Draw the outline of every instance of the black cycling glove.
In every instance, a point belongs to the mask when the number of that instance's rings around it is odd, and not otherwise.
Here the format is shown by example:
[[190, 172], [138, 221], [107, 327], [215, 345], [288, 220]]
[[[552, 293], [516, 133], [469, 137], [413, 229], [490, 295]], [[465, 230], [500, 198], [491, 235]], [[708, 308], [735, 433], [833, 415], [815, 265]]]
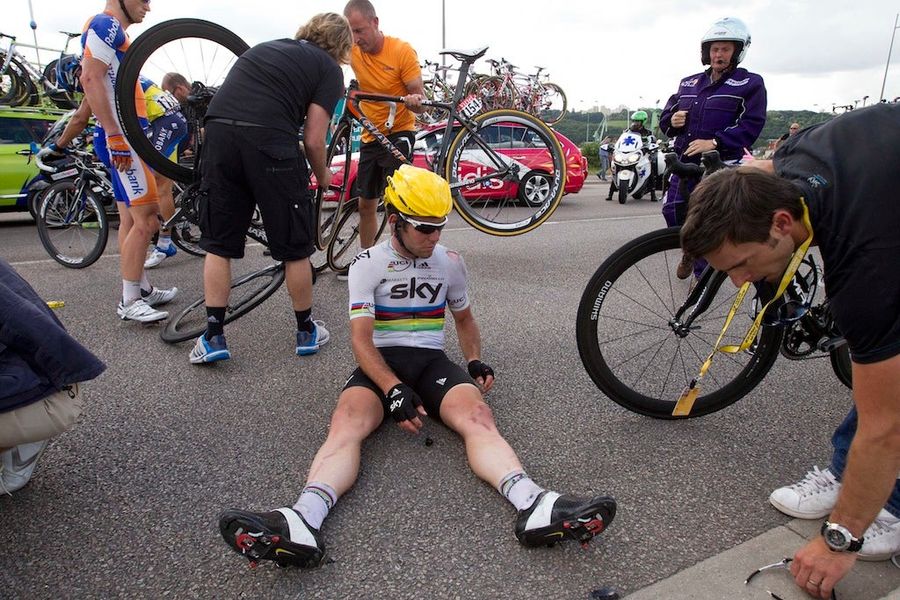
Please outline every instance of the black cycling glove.
[[468, 362], [468, 373], [475, 381], [479, 378], [486, 380], [488, 376], [494, 376], [494, 372], [492, 368], [480, 360], [476, 359]]
[[422, 406], [422, 402], [420, 398], [411, 387], [403, 383], [399, 383], [394, 386], [387, 392], [386, 397], [391, 416], [395, 422], [400, 422], [413, 419], [419, 416], [416, 406]]

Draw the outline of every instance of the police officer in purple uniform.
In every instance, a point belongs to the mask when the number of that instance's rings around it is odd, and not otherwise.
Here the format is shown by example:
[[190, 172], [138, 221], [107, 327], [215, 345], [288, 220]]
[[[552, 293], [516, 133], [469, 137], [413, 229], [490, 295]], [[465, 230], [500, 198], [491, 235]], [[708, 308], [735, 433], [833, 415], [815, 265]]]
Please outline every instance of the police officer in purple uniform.
[[[701, 47], [702, 64], [710, 66], [705, 71], [682, 79], [676, 93], [669, 98], [660, 119], [660, 128], [669, 137], [676, 137], [674, 148], [681, 161], [698, 163], [703, 152], [717, 149], [723, 161], [738, 161], [757, 139], [763, 128], [766, 117], [767, 95], [762, 77], [737, 66], [744, 58], [751, 41], [751, 36], [745, 24], [739, 19], [727, 17], [715, 22], [702, 38]], [[687, 205], [679, 190], [679, 178], [673, 174], [663, 208], [663, 214], [669, 227], [682, 224], [686, 215]], [[687, 187], [688, 193], [697, 182], [689, 181]]]

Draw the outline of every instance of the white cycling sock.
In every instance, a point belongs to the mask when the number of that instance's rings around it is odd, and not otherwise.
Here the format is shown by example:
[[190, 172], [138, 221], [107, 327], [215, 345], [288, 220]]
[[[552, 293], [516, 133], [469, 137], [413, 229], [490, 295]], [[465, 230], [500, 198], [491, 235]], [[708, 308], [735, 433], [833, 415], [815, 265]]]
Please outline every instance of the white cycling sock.
[[156, 246], [162, 249], [166, 249], [170, 247], [172, 242], [171, 241], [171, 235], [164, 235], [160, 233]]
[[141, 290], [147, 291], [148, 293], [154, 289], [148, 278], [146, 269], [143, 269], [141, 275], [140, 286]]
[[512, 503], [516, 509], [520, 511], [529, 508], [544, 489], [539, 486], [523, 471], [518, 470], [509, 473], [502, 478], [498, 487], [498, 491]]
[[335, 490], [330, 486], [326, 484], [318, 482], [310, 482], [303, 490], [297, 501], [293, 507], [293, 509], [300, 513], [309, 525], [317, 530], [321, 528], [322, 523], [337, 500], [337, 495]]
[[136, 300], [141, 298], [141, 281], [131, 281], [122, 279], [123, 287], [123, 304], [127, 306], [131, 304]]

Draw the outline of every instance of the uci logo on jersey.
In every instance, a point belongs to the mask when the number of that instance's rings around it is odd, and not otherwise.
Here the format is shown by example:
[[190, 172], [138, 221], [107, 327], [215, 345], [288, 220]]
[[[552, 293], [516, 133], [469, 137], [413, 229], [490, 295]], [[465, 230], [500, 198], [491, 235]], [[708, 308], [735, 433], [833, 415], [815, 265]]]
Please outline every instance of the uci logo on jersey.
[[390, 298], [396, 300], [408, 298], [413, 299], [420, 298], [425, 299], [430, 303], [435, 302], [444, 283], [439, 283], [435, 286], [426, 282], [418, 283], [415, 277], [412, 277], [408, 283], [402, 283], [391, 287], [391, 291]]

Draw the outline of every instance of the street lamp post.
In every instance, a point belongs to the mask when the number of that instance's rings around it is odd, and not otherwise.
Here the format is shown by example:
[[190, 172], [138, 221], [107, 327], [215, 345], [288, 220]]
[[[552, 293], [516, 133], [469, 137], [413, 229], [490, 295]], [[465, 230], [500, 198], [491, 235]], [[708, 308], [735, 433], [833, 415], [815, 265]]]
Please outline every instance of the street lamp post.
[[590, 122], [591, 114], [589, 108], [587, 111], [587, 123], [586, 128], [585, 143], [589, 142]]
[[888, 71], [891, 58], [892, 50], [893, 45], [896, 32], [898, 28], [898, 22], [900, 22], [900, 12], [895, 17], [895, 24], [892, 31], [892, 37], [891, 42], [889, 47], [889, 51], [886, 64], [885, 72], [881, 91], [879, 101], [884, 101], [884, 92], [886, 81]]

